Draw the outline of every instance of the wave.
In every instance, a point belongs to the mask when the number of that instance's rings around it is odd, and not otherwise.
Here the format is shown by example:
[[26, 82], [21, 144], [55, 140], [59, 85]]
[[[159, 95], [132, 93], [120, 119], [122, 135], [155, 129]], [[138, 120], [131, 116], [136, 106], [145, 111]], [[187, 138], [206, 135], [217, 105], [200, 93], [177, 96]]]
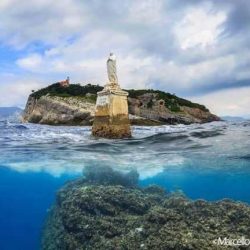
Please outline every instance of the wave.
[[27, 129], [29, 128], [23, 125], [13, 125], [13, 128], [23, 130], [23, 129]]
[[245, 127], [249, 127], [250, 125], [250, 121], [245, 121], [247, 122], [244, 122], [241, 124]]
[[245, 154], [247, 155], [237, 156], [230, 156], [229, 159], [240, 160], [250, 161], [250, 154]]
[[219, 136], [224, 135], [223, 130], [214, 130], [210, 131], [206, 131], [192, 132], [189, 134], [193, 137], [202, 138], [206, 138]]
[[161, 133], [146, 137], [142, 140], [145, 143], [150, 143], [150, 144], [166, 142], [165, 143], [181, 140], [185, 140], [190, 137], [189, 136], [184, 134], [174, 133]]
[[[228, 156], [234, 155], [236, 150], [232, 145], [239, 145], [238, 151], [242, 153], [243, 148], [249, 148], [249, 141], [246, 140], [246, 131], [250, 133], [249, 129], [241, 125], [233, 125], [229, 123], [221, 122], [205, 124], [179, 125], [175, 126], [167, 125], [156, 127], [132, 127], [133, 131], [133, 137], [129, 139], [119, 140], [97, 139], [91, 136], [91, 127], [83, 127], [53, 126], [30, 124], [10, 123], [3, 120], [0, 124], [0, 140], [1, 150], [0, 165], [6, 165], [18, 171], [45, 171], [55, 176], [68, 172], [80, 173], [85, 164], [105, 164], [123, 169], [137, 168], [142, 177], [154, 175], [171, 166], [177, 167], [197, 166], [197, 162], [202, 164], [208, 162], [211, 166], [218, 167], [218, 162], [227, 164]], [[238, 159], [239, 162], [244, 159]]]

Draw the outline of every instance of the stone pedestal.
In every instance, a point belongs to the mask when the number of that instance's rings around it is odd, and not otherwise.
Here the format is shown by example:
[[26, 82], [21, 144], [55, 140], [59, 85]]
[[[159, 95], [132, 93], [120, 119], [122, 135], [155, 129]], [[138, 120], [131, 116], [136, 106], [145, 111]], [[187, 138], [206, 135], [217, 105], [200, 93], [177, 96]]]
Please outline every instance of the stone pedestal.
[[131, 131], [128, 112], [128, 103], [127, 99], [128, 93], [120, 89], [119, 85], [113, 84], [107, 84], [102, 92], [98, 92], [96, 105], [95, 116], [93, 125], [92, 130], [92, 135], [97, 137], [110, 138], [127, 138], [131, 137]]

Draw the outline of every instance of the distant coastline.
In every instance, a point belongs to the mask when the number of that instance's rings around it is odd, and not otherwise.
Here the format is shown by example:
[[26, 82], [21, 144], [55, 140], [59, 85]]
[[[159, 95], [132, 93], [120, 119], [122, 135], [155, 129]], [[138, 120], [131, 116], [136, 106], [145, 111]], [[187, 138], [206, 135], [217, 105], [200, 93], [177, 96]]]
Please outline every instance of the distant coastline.
[[225, 121], [238, 122], [242, 122], [250, 120], [250, 119], [244, 118], [245, 117], [233, 116], [222, 116], [221, 119]]
[[6, 118], [15, 114], [21, 114], [21, 113], [23, 110], [21, 108], [17, 107], [0, 107], [0, 118]]

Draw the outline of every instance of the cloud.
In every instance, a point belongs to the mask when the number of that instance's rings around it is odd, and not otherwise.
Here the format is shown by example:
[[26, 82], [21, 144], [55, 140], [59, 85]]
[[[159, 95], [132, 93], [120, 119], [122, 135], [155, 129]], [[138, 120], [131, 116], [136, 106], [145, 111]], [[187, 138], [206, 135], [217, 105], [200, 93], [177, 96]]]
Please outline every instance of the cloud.
[[39, 68], [40, 67], [42, 62], [42, 58], [41, 55], [37, 54], [32, 54], [24, 58], [18, 59], [16, 63], [17, 63], [18, 66], [23, 68], [26, 69], [30, 70]]
[[35, 79], [31, 77], [24, 77], [18, 78], [17, 76], [13, 75], [0, 75], [2, 82], [9, 83], [7, 84], [1, 84], [0, 87], [0, 106], [15, 106], [24, 107], [25, 103], [27, 99], [27, 95], [30, 94], [33, 89], [37, 89], [42, 88], [43, 84], [41, 80], [40, 82]]
[[128, 10], [128, 22], [131, 21], [132, 25], [137, 24], [135, 23], [142, 24], [142, 22], [145, 26], [145, 24], [150, 25], [158, 24], [162, 22], [162, 15], [164, 15], [163, 10], [163, 1], [153, 0], [142, 1], [144, 2], [135, 1], [131, 2], [131, 4]]
[[203, 103], [209, 107], [211, 111], [221, 116], [224, 116], [229, 114], [233, 116], [238, 116], [249, 117], [250, 113], [249, 109], [250, 105], [250, 87], [245, 87], [243, 88], [235, 88], [224, 90], [219, 91], [215, 93], [209, 94], [203, 96], [197, 97], [191, 97], [190, 99], [196, 102], [198, 102]]
[[35, 41], [40, 41], [46, 44], [55, 44], [61, 41], [65, 41], [81, 30], [84, 27], [86, 14], [85, 9], [81, 7], [80, 1], [63, 0], [59, 2], [57, 1], [52, 2], [48, 0], [34, 0], [22, 2], [15, 0], [4, 1], [0, 5], [1, 20], [0, 25], [1, 32], [0, 37], [2, 43], [14, 46], [18, 48], [22, 48]]
[[[45, 86], [51, 82], [60, 80], [69, 75], [74, 82], [105, 84], [107, 79], [105, 66], [108, 53], [112, 51], [118, 55], [118, 78], [124, 88], [156, 88], [175, 93], [183, 97], [192, 96], [202, 96], [231, 88], [250, 86], [250, 73], [249, 68], [250, 50], [247, 46], [250, 42], [250, 31], [248, 25], [250, 17], [250, 5], [247, 1], [241, 0], [236, 1], [230, 0], [215, 1], [197, 0], [167, 0], [150, 0], [138, 1], [126, 0], [122, 1], [118, 0], [103, 1], [99, 0], [84, 1], [76, 0], [63, 0], [59, 2], [52, 2], [48, 0], [31, 0], [27, 2], [22, 2], [15, 0], [3, 0], [0, 4], [0, 45], [12, 50], [16, 57], [5, 57], [10, 66], [5, 67], [3, 73], [13, 74], [19, 80], [15, 83], [21, 86], [27, 77], [35, 82], [43, 82]], [[23, 87], [18, 99], [23, 98]]]
[[200, 46], [205, 49], [208, 46], [214, 46], [216, 43], [220, 34], [222, 33], [223, 29], [221, 29], [221, 25], [225, 22], [226, 18], [226, 14], [222, 11], [217, 13], [209, 13], [212, 12], [208, 9], [198, 8], [191, 8], [193, 9], [188, 9], [186, 14], [179, 24], [177, 24], [174, 30], [180, 45], [181, 49], [185, 50], [193, 47]]
[[[250, 21], [250, 2], [248, 1], [243, 0], [239, 0], [236, 2], [232, 0], [228, 1], [230, 4], [228, 17], [228, 21], [226, 24], [226, 28], [229, 33], [235, 36], [236, 35], [240, 35], [238, 34], [242, 33], [246, 36], [250, 34], [249, 33], [248, 25]], [[224, 0], [223, 2], [222, 0], [222, 4], [227, 4], [227, 1]]]

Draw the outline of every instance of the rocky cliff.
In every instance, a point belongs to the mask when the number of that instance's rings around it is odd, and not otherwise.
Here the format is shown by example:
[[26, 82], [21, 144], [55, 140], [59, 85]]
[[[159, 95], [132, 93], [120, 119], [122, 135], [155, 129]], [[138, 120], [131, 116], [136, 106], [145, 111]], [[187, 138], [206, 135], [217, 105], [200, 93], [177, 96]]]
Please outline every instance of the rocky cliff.
[[92, 123], [94, 114], [95, 107], [95, 103], [87, 98], [81, 97], [67, 97], [51, 96], [48, 95], [40, 97], [38, 100], [33, 96], [29, 96], [23, 116], [23, 120], [26, 122], [45, 124], [54, 125], [89, 125]]
[[[63, 87], [56, 83], [33, 93], [29, 97], [23, 115], [23, 121], [26, 122], [55, 125], [91, 125], [93, 121], [96, 97], [96, 93], [102, 89], [102, 87], [95, 85], [89, 85], [82, 86], [78, 84], [73, 84], [68, 87]], [[202, 105], [194, 103], [171, 94], [160, 91], [150, 90], [126, 90], [130, 93], [128, 99], [131, 124], [140, 125], [182, 124], [201, 123], [220, 120], [218, 117], [210, 113], [206, 107]]]

